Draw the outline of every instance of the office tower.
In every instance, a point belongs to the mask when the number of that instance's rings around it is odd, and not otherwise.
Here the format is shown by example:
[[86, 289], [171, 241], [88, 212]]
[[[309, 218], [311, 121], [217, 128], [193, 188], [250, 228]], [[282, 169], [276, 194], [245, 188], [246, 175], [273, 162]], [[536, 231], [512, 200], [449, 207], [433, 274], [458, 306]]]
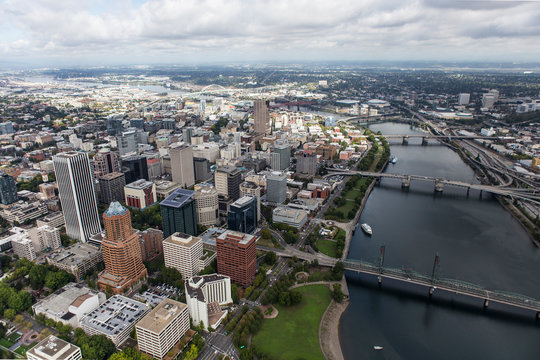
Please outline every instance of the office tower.
[[32, 360], [77, 360], [82, 359], [81, 349], [77, 346], [58, 338], [54, 335], [50, 335], [32, 348], [27, 351], [26, 354], [27, 359]]
[[122, 119], [114, 118], [110, 118], [106, 120], [107, 134], [113, 136], [121, 134], [124, 129], [122, 124], [123, 120]]
[[228, 213], [228, 228], [231, 230], [247, 233], [252, 233], [257, 227], [258, 220], [257, 215], [257, 198], [252, 195], [247, 195], [240, 198], [230, 205]]
[[163, 232], [160, 230], [152, 228], [147, 229], [139, 232], [142, 258], [143, 262], [150, 261], [163, 256]]
[[297, 167], [296, 171], [298, 174], [315, 175], [317, 170], [317, 155], [310, 152], [301, 151], [296, 154], [297, 163]]
[[132, 119], [130, 119], [130, 127], [140, 129], [144, 129], [144, 125], [145, 121], [144, 119], [136, 118]]
[[54, 166], [62, 209], [64, 216], [67, 235], [82, 242], [86, 242], [91, 235], [101, 232], [101, 228], [98, 215], [97, 204], [94, 188], [93, 174], [87, 153], [71, 151], [57, 154], [53, 158]]
[[129, 130], [125, 131], [120, 135], [116, 137], [117, 143], [117, 147], [121, 156], [130, 153], [138, 153], [138, 137], [137, 132], [134, 128]]
[[277, 142], [274, 145], [274, 153], [278, 154], [279, 162], [276, 167], [272, 167], [273, 170], [284, 170], [288, 168], [290, 164], [290, 152], [291, 154], [290, 146], [288, 143], [280, 142], [275, 141]]
[[160, 203], [162, 219], [162, 226], [164, 234], [164, 237], [168, 237], [174, 233], [179, 232], [197, 236], [197, 219], [195, 203], [193, 197], [195, 193], [194, 191], [183, 189], [176, 189], [172, 194]]
[[105, 266], [105, 270], [101, 272], [98, 280], [98, 284], [103, 291], [109, 289], [115, 294], [120, 294], [147, 275], [147, 271], [142, 261], [141, 248], [139, 242], [139, 236], [132, 227], [130, 212], [118, 202], [113, 202], [103, 215], [103, 219], [105, 228], [105, 236], [102, 241], [102, 250]]
[[201, 269], [200, 264], [200, 260], [203, 255], [203, 243], [201, 238], [187, 234], [177, 232], [163, 240], [163, 244], [164, 262], [166, 267], [175, 268], [181, 273], [183, 278], [186, 279], [198, 274]]
[[273, 172], [268, 175], [266, 183], [267, 185], [266, 200], [278, 204], [282, 204], [286, 200], [287, 196], [287, 178], [285, 174], [281, 172]]
[[190, 187], [194, 185], [195, 181], [194, 172], [193, 153], [192, 148], [188, 145], [177, 143], [171, 145], [169, 153], [171, 160], [172, 181], [173, 181], [183, 187]]
[[122, 167], [122, 171], [125, 175], [126, 185], [140, 179], [150, 180], [148, 171], [148, 167], [146, 158], [138, 155], [128, 156], [122, 157], [121, 161]]
[[240, 197], [240, 193], [239, 186], [242, 181], [242, 175], [241, 171], [237, 168], [233, 166], [223, 166], [215, 169], [214, 176], [215, 186], [219, 194], [230, 198], [234, 201]]
[[114, 172], [120, 172], [120, 167], [119, 158], [117, 154], [113, 152], [108, 149], [102, 149], [95, 154], [92, 160], [92, 164], [95, 177], [98, 178], [101, 176]]
[[195, 193], [193, 197], [195, 201], [196, 210], [197, 216], [197, 224], [204, 226], [211, 226], [219, 224], [219, 206], [218, 195], [217, 191], [213, 186], [206, 184], [201, 184], [199, 185], [195, 185]]
[[126, 205], [140, 209], [143, 209], [155, 203], [157, 200], [155, 184], [153, 182], [142, 179], [136, 181], [126, 185], [124, 188], [124, 193], [126, 201]]
[[255, 133], [260, 134], [267, 134], [268, 130], [270, 118], [269, 109], [269, 101], [260, 99], [254, 101], [254, 129]]
[[15, 181], [13, 177], [2, 172], [0, 172], [0, 203], [4, 205], [8, 205], [17, 202], [18, 198], [17, 193], [17, 189]]
[[147, 158], [147, 165], [149, 178], [153, 180], [159, 178], [162, 174], [161, 162], [160, 162], [159, 158], [153, 157], [151, 158]]
[[194, 172], [195, 180], [200, 182], [204, 182], [207, 181], [212, 178], [212, 173], [211, 173], [209, 161], [205, 158], [201, 158], [195, 157], [193, 158], [194, 166]]
[[496, 99], [494, 95], [490, 93], [484, 93], [482, 99], [482, 108], [486, 108], [489, 109], [493, 108], [494, 105], [496, 101]]
[[458, 96], [458, 105], [468, 105], [470, 100], [470, 94], [468, 93], [460, 93]]
[[240, 196], [242, 197], [248, 195], [252, 195], [256, 197], [257, 199], [257, 218], [259, 221], [261, 220], [260, 205], [261, 190], [260, 186], [253, 182], [249, 181], [246, 181], [240, 184]]
[[120, 172], [113, 172], [104, 175], [98, 178], [100, 193], [100, 202], [104, 204], [109, 204], [114, 201], [123, 202], [125, 201], [124, 193], [125, 179], [125, 174]]
[[161, 122], [160, 126], [162, 130], [163, 129], [174, 130], [176, 127], [176, 123], [175, 119], [163, 119]]
[[221, 310], [221, 306], [232, 303], [231, 288], [231, 280], [228, 276], [217, 274], [197, 276], [185, 280], [185, 289], [186, 301], [190, 315], [195, 325], [202, 323], [205, 329], [209, 327], [216, 329], [226, 313]]
[[193, 132], [193, 128], [189, 127], [187, 127], [182, 130], [183, 136], [183, 141], [188, 144], [191, 144], [191, 139]]
[[163, 359], [168, 353], [182, 338], [190, 328], [190, 321], [188, 309], [186, 304], [182, 303], [166, 298], [137, 323], [136, 328], [137, 341], [139, 350], [157, 359]]
[[216, 238], [217, 263], [218, 273], [229, 276], [231, 280], [245, 287], [251, 285], [255, 277], [256, 269], [256, 237], [251, 235], [229, 230], [227, 230]]
[[13, 123], [11, 122], [3, 122], [1, 123], [0, 124], [0, 132], [2, 135], [11, 134], [15, 132], [14, 130]]

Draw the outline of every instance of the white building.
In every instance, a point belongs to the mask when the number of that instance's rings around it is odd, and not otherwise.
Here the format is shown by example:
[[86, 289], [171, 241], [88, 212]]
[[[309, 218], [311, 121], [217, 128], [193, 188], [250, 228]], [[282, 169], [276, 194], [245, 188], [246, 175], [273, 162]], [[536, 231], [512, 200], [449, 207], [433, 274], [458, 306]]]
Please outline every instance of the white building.
[[297, 209], [293, 209], [286, 207], [278, 207], [273, 210], [273, 217], [272, 215], [273, 222], [282, 223], [292, 226], [299, 229], [307, 222], [308, 212], [303, 210]]
[[200, 260], [203, 255], [203, 243], [201, 238], [178, 232], [176, 232], [164, 240], [163, 241], [163, 249], [165, 266], [175, 268], [181, 273], [183, 278], [189, 278], [197, 274], [201, 268]]
[[458, 96], [458, 105], [468, 105], [470, 100], [470, 94], [468, 93], [460, 93]]
[[9, 231], [13, 234], [9, 237], [14, 254], [18, 255], [20, 259], [21, 258], [26, 258], [29, 260], [34, 260], [36, 257], [36, 252], [33, 244], [30, 238], [27, 230], [15, 227]]
[[152, 356], [158, 359], [164, 358], [165, 356], [185, 334], [190, 327], [190, 323], [187, 305], [167, 298], [164, 300], [137, 323], [136, 328], [137, 341], [139, 350]]
[[170, 146], [169, 152], [171, 163], [172, 181], [177, 183], [182, 187], [189, 187], [194, 185], [195, 181], [193, 160], [194, 154], [191, 146], [179, 143], [175, 143]]
[[[211, 163], [215, 163], [218, 158], [219, 158], [220, 154], [220, 146], [216, 143], [204, 143], [206, 144], [201, 144], [193, 146], [193, 157], [205, 158]], [[193, 142], [194, 137], [192, 137]]]
[[38, 252], [48, 248], [53, 250], [61, 246], [61, 241], [59, 229], [52, 227], [48, 225], [33, 228], [28, 231], [30, 238], [33, 243], [35, 251]]
[[195, 185], [195, 192], [194, 196], [197, 218], [197, 224], [204, 226], [210, 226], [217, 225], [219, 221], [219, 209], [218, 192], [213, 186], [206, 184]]
[[44, 339], [31, 349], [26, 352], [27, 359], [32, 360], [77, 360], [82, 359], [81, 349], [77, 346], [58, 338], [53, 335], [51, 335]]
[[216, 328], [225, 316], [227, 312], [221, 310], [221, 305], [232, 303], [230, 277], [218, 274], [211, 274], [213, 275], [195, 276], [185, 281], [185, 286], [186, 300], [191, 318], [196, 325], [202, 322], [205, 328]]

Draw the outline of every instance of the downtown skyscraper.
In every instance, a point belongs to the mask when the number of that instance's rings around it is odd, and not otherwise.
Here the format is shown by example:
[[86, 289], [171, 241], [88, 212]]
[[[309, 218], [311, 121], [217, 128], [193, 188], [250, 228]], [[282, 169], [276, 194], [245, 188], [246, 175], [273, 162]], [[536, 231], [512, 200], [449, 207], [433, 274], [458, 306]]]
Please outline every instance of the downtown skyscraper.
[[101, 228], [98, 215], [97, 204], [94, 188], [92, 168], [87, 154], [83, 152], [78, 152], [72, 151], [58, 154], [53, 157], [53, 161], [62, 209], [64, 216], [67, 235], [83, 242], [87, 242], [89, 237], [94, 234], [101, 232]]
[[254, 129], [255, 133], [265, 135], [268, 131], [270, 118], [269, 109], [269, 102], [266, 100], [259, 99], [254, 101]]

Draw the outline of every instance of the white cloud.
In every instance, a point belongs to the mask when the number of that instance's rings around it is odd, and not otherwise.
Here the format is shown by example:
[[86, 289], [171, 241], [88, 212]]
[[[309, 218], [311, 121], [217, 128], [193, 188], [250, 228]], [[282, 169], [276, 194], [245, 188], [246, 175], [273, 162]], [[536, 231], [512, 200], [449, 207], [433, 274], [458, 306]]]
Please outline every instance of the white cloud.
[[190, 61], [214, 59], [233, 60], [341, 59], [346, 60], [395, 59], [504, 60], [527, 61], [539, 59], [539, 47], [532, 47], [540, 33], [540, 6], [533, 2], [511, 2], [419, 0], [413, 1], [343, 0], [339, 2], [306, 0], [152, 0], [136, 5], [128, 0], [115, 1], [97, 0], [6, 0], [0, 4], [0, 58], [5, 59], [34, 58], [60, 60], [65, 62], [98, 59], [103, 62], [135, 61]]

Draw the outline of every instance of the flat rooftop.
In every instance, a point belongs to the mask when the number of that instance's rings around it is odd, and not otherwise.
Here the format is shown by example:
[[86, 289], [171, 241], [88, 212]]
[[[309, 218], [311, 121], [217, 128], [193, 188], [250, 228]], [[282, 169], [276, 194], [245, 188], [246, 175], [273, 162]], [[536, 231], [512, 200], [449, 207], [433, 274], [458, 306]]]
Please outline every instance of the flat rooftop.
[[99, 292], [86, 287], [81, 284], [73, 283], [68, 283], [68, 284], [54, 292], [45, 298], [33, 305], [33, 309], [36, 311], [44, 312], [54, 316], [62, 318], [66, 317], [65, 321], [70, 319], [74, 314], [71, 314], [68, 309], [71, 305], [78, 307], [87, 299], [93, 296], [98, 296]]
[[165, 243], [169, 243], [179, 245], [186, 247], [191, 247], [201, 240], [199, 237], [197, 237], [187, 234], [179, 232], [177, 232], [162, 241]]
[[71, 266], [77, 265], [86, 261], [90, 258], [93, 258], [99, 255], [101, 252], [99, 248], [95, 246], [85, 243], [78, 243], [66, 248], [61, 248], [54, 251], [54, 252], [47, 256], [47, 258], [66, 265]]
[[235, 174], [240, 172], [240, 168], [239, 170], [237, 167], [229, 165], [224, 165], [226, 166], [222, 166], [216, 169], [217, 172], [224, 172], [229, 174], [230, 175], [235, 175]]
[[74, 345], [56, 337], [54, 335], [50, 335], [27, 352], [40, 358], [53, 359], [66, 359], [71, 357], [75, 352], [79, 351], [78, 347]]
[[229, 206], [241, 207], [246, 205], [250, 202], [255, 198], [253, 195], [246, 195], [238, 199], [233, 203]]
[[120, 177], [125, 176], [124, 173], [120, 172], [112, 172], [107, 174], [106, 174], [99, 177], [100, 178], [98, 179], [109, 180], [115, 179]]
[[144, 179], [140, 179], [124, 186], [128, 188], [139, 189], [144, 189], [154, 185], [154, 183], [150, 181]]
[[136, 323], [148, 310], [149, 306], [145, 304], [120, 295], [115, 295], [110, 298], [104, 303], [88, 314], [80, 320], [81, 325], [85, 325], [105, 335], [114, 336], [118, 334], [126, 328]]
[[137, 325], [137, 326], [157, 334], [161, 333], [170, 322], [188, 306], [183, 303], [166, 298], [157, 306], [141, 319]]
[[231, 230], [226, 230], [220, 235], [216, 238], [222, 239], [233, 240], [238, 243], [244, 245], [257, 238], [253, 235]]
[[159, 204], [170, 207], [178, 208], [182, 207], [185, 203], [191, 199], [195, 193], [195, 191], [184, 189], [176, 189], [165, 199]]

